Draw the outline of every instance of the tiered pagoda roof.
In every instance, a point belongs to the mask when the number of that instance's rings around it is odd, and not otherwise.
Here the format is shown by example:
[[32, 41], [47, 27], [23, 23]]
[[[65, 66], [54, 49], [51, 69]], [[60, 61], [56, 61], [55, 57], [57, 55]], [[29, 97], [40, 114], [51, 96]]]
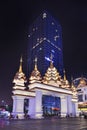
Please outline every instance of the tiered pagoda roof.
[[34, 70], [33, 70], [29, 79], [29, 83], [40, 82], [41, 82], [42, 78], [40, 73], [37, 67], [37, 58], [35, 58], [35, 65]]
[[13, 83], [16, 85], [21, 86], [25, 86], [26, 80], [27, 82], [25, 74], [23, 73], [22, 66], [22, 56], [20, 59], [20, 64], [19, 69], [15, 76], [14, 75]]
[[[66, 80], [65, 70], [64, 73], [64, 79], [62, 78], [61, 77], [59, 73], [55, 67], [54, 67], [52, 59], [52, 55], [51, 54], [50, 61], [50, 65], [47, 70], [43, 78], [42, 78], [39, 69], [38, 71], [37, 62], [37, 58], [35, 58], [35, 64], [34, 69], [31, 74], [29, 78], [29, 84], [35, 83], [36, 82], [49, 85], [59, 87], [59, 88], [70, 89], [70, 85], [67, 79]], [[15, 83], [14, 89], [15, 88], [15, 89], [17, 88], [19, 89], [18, 85], [19, 86], [25, 86], [26, 80], [25, 74], [23, 73], [22, 68], [22, 59], [21, 57], [20, 62], [19, 71], [17, 72], [14, 78], [13, 83]], [[16, 85], [18, 87], [15, 87]]]
[[52, 84], [57, 86], [57, 84], [61, 85], [61, 77], [58, 72], [56, 68], [54, 66], [52, 60], [50, 61], [50, 65], [47, 70], [44, 77], [43, 78], [43, 83], [52, 85]]

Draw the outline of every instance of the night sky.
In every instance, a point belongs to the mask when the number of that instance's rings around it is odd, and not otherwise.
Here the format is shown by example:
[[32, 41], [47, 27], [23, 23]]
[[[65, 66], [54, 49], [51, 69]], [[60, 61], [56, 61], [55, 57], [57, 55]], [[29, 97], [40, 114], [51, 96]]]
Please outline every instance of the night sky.
[[23, 57], [23, 70], [26, 74], [27, 65], [26, 64], [26, 58], [27, 54], [26, 49], [27, 51], [28, 37], [28, 31], [29, 27], [32, 23], [42, 12], [44, 10], [48, 11], [55, 19], [57, 21], [59, 21], [62, 27], [62, 31], [63, 51], [64, 67], [66, 71], [67, 78], [70, 79], [71, 75], [75, 78], [79, 77], [83, 75], [83, 76], [87, 77], [87, 3], [83, 1], [85, 0], [80, 1], [74, 0], [42, 0], [44, 1], [36, 0], [3, 0], [0, 4], [0, 102], [1, 104], [1, 100], [5, 100], [6, 104], [12, 102], [11, 96], [12, 94], [12, 85], [13, 87], [12, 81], [16, 72], [18, 71], [19, 65], [20, 56], [22, 55]]

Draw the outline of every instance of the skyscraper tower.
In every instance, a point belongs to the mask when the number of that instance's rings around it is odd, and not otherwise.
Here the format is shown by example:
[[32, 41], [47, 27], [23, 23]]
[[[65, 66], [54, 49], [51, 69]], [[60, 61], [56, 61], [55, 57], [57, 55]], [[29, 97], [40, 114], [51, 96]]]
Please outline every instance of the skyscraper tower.
[[49, 65], [50, 57], [51, 53], [53, 57], [53, 59], [52, 57], [54, 65], [58, 70], [61, 75], [63, 75], [63, 58], [62, 41], [62, 32], [60, 24], [56, 21], [55, 20], [48, 12], [44, 11], [32, 24], [29, 28], [28, 41], [28, 73], [30, 74], [34, 67], [33, 65], [35, 64], [33, 64], [35, 57], [35, 55], [38, 59], [38, 68], [43, 76], [46, 71]]

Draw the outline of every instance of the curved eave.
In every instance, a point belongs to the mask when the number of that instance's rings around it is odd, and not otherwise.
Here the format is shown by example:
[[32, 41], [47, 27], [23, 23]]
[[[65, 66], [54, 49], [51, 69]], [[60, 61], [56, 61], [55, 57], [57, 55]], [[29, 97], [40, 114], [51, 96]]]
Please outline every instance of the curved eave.
[[16, 86], [13, 86], [14, 91], [15, 89], [19, 90], [17, 89], [24, 90], [25, 90], [26, 87], [18, 85], [14, 85]]

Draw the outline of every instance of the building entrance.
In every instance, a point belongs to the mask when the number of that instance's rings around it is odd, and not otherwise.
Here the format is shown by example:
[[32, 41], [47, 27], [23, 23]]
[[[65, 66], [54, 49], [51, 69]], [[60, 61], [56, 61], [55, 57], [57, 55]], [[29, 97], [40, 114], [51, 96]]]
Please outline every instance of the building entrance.
[[43, 116], [60, 116], [61, 110], [61, 104], [60, 97], [56, 97], [49, 95], [43, 95], [42, 98], [42, 102], [43, 112]]

